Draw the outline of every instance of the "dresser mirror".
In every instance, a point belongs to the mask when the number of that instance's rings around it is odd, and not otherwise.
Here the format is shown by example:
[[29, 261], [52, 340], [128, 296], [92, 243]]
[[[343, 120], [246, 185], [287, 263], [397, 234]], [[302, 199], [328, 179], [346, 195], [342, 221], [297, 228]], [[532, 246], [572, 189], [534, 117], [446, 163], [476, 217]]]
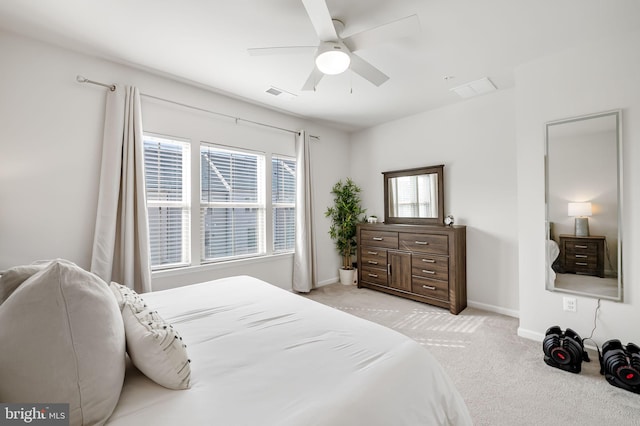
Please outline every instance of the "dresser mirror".
[[550, 290], [622, 302], [623, 281], [621, 263], [622, 256], [621, 247], [622, 238], [621, 217], [622, 160], [621, 111], [611, 111], [546, 123], [545, 173], [546, 178], [546, 288]]
[[443, 224], [444, 216], [443, 183], [443, 165], [433, 166], [402, 170], [383, 172], [384, 180], [384, 199], [385, 223], [398, 224]]

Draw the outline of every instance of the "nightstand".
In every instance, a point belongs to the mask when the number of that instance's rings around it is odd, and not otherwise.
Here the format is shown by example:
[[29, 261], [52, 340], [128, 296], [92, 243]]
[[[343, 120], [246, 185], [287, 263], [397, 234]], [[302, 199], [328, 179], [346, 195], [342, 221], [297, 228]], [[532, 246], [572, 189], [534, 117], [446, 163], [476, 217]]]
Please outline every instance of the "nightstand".
[[606, 238], [603, 236], [596, 236], [580, 237], [573, 235], [564, 234], [559, 236], [560, 256], [563, 272], [594, 276], [604, 278], [604, 264], [605, 246]]

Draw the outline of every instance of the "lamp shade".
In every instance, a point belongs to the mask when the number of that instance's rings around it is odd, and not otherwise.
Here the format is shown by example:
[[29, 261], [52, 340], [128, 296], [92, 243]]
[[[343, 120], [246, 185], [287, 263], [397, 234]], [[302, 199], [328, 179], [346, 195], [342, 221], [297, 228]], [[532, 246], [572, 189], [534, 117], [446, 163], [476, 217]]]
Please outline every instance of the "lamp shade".
[[578, 217], [591, 216], [592, 214], [592, 206], [590, 202], [581, 202], [579, 203], [568, 203], [568, 216], [574, 217]]
[[348, 69], [350, 64], [350, 56], [340, 44], [336, 43], [332, 43], [328, 42], [321, 46], [320, 51], [315, 60], [317, 68], [325, 74], [332, 75], [340, 74]]

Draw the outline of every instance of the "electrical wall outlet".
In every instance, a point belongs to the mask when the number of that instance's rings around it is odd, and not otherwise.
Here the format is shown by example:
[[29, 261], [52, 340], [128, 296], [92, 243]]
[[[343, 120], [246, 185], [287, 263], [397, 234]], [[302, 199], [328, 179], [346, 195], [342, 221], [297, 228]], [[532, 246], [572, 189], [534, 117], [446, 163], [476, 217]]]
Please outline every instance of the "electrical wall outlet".
[[576, 312], [577, 310], [577, 299], [573, 297], [563, 297], [563, 310], [565, 311], [572, 312]]

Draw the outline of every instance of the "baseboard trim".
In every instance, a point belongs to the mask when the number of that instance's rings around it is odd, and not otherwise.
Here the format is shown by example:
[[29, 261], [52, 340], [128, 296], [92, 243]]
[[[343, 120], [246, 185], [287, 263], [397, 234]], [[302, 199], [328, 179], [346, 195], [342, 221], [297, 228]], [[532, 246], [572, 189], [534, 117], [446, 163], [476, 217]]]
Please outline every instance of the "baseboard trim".
[[516, 318], [519, 318], [519, 311], [514, 310], [505, 308], [498, 306], [477, 302], [471, 301], [467, 301], [467, 305], [470, 307], [479, 309], [500, 314]]
[[535, 341], [542, 342], [544, 339], [545, 335], [541, 333], [519, 327], [517, 330], [517, 335], [524, 338]]
[[318, 282], [316, 287], [321, 287], [326, 285], [333, 284], [339, 282], [339, 278], [337, 275], [336, 277], [321, 281]]
[[[547, 335], [544, 334], [519, 327], [516, 334], [520, 337], [539, 342], [542, 342]], [[599, 352], [600, 349], [594, 344], [587, 344], [583, 342], [585, 348], [594, 352], [594, 353]]]

